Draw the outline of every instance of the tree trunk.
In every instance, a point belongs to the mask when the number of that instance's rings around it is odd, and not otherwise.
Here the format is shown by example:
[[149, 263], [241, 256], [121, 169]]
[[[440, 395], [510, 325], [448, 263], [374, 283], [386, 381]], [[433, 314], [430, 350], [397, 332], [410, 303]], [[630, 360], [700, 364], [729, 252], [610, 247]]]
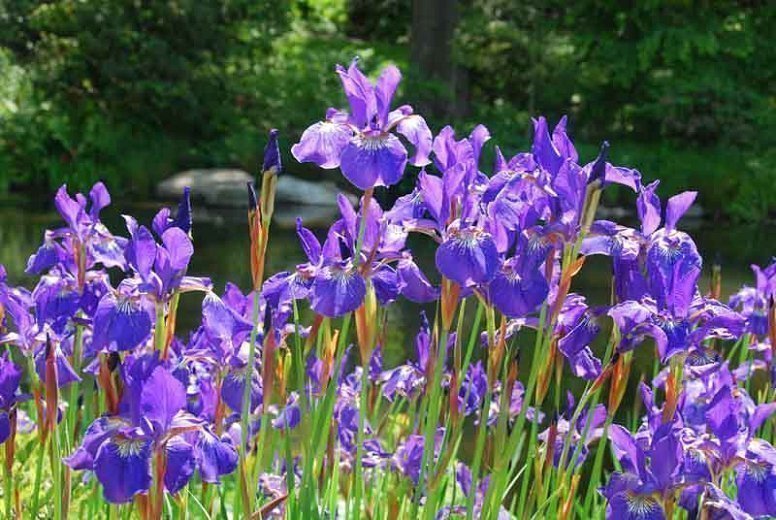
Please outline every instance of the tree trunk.
[[458, 0], [413, 0], [411, 44], [411, 56], [412, 72], [417, 82], [422, 85], [420, 107], [425, 112], [438, 117], [455, 117], [465, 114], [465, 73], [453, 60], [453, 41], [458, 20], [460, 3]]

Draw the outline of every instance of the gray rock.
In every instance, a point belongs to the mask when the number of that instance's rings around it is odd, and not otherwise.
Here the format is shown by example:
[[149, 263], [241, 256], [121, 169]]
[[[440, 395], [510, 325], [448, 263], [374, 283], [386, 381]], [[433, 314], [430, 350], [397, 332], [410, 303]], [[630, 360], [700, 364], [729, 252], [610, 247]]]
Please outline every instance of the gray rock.
[[276, 200], [299, 204], [315, 206], [336, 206], [336, 199], [339, 191], [334, 183], [327, 181], [314, 182], [301, 179], [285, 174], [278, 177], [276, 196]]
[[[164, 199], [174, 200], [178, 198], [186, 186], [190, 186], [192, 198], [196, 204], [222, 209], [231, 208], [245, 210], [247, 206], [246, 184], [253, 179], [248, 172], [236, 169], [196, 169], [181, 172], [159, 183], [156, 190], [157, 196]], [[339, 191], [334, 183], [327, 181], [313, 182], [297, 178], [287, 174], [283, 174], [278, 177], [274, 219], [281, 227], [293, 226], [297, 216], [302, 217], [309, 226], [329, 225], [339, 214], [337, 204], [337, 195]], [[207, 214], [215, 219], [218, 212], [210, 210]], [[346, 194], [351, 202], [356, 204], [356, 197]], [[195, 218], [201, 217], [204, 213], [195, 211]]]
[[246, 183], [252, 180], [252, 176], [244, 171], [236, 169], [197, 169], [184, 171], [164, 180], [158, 184], [156, 191], [158, 197], [166, 199], [177, 199], [183, 191], [184, 187], [189, 186], [191, 190], [191, 195], [194, 200], [212, 206], [247, 207]]

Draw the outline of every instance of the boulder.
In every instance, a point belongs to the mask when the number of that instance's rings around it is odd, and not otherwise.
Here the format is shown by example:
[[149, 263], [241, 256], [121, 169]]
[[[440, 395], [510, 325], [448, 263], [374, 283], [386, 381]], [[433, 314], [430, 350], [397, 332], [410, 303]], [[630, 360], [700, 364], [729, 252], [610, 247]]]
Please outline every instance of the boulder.
[[158, 184], [156, 191], [158, 197], [173, 200], [178, 198], [186, 186], [190, 186], [192, 199], [210, 206], [240, 207], [245, 208], [247, 204], [246, 183], [252, 180], [252, 176], [246, 172], [238, 169], [195, 169], [178, 173], [164, 180]]
[[[195, 169], [178, 173], [157, 184], [156, 195], [163, 199], [176, 200], [188, 185], [191, 190], [191, 196], [195, 203], [210, 207], [247, 209], [246, 184], [253, 179], [249, 173], [238, 169]], [[297, 216], [302, 217], [308, 225], [315, 226], [326, 225], [338, 217], [337, 195], [339, 191], [333, 182], [325, 181], [316, 182], [304, 180], [284, 173], [278, 177], [274, 220], [281, 226], [293, 226]], [[354, 196], [347, 195], [352, 204], [358, 202]]]

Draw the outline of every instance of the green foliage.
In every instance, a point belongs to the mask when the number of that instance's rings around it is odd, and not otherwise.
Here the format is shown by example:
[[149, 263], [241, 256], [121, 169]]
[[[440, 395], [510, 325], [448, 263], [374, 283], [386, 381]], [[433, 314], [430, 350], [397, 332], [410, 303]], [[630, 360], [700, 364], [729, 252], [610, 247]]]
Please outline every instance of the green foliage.
[[226, 2], [162, 1], [146, 3], [130, 1], [62, 0], [44, 3], [22, 0], [0, 6], [0, 44], [25, 71], [24, 78], [29, 88], [14, 116], [2, 119], [3, 165], [15, 174], [4, 183], [36, 186], [71, 181], [83, 187], [100, 178], [112, 181], [112, 185], [147, 192], [147, 183], [133, 181], [154, 178], [142, 170], [152, 163], [157, 175], [169, 157], [179, 164], [208, 149], [210, 143], [224, 139], [241, 107], [242, 98], [231, 75], [239, 72], [232, 62], [243, 53], [269, 53], [272, 37], [283, 32], [287, 24], [285, 3], [260, 3], [244, 0]]
[[776, 20], [776, 9], [764, 3], [716, 2], [559, 2], [533, 1], [516, 3], [505, 0], [479, 0], [467, 8], [457, 39], [459, 60], [469, 69], [474, 97], [487, 103], [502, 100], [527, 108], [530, 113], [573, 114], [580, 134], [590, 139], [626, 135], [648, 143], [668, 139], [686, 144], [709, 146], [724, 144], [745, 146], [764, 139], [762, 133], [773, 125], [772, 97], [768, 96], [768, 85], [772, 83], [774, 52], [770, 36]]
[[[115, 191], [147, 196], [155, 179], [186, 167], [237, 166], [253, 171], [267, 129], [280, 128], [288, 144], [322, 114], [321, 106], [346, 104], [332, 66], [361, 55], [371, 72], [390, 61], [409, 71], [412, 13], [411, 0], [307, 0], [203, 2], [188, 0], [137, 2], [130, 0], [21, 0], [0, 3], [0, 193], [13, 189], [47, 189], [67, 181], [85, 190], [96, 178], [106, 180]], [[459, 103], [467, 105], [458, 132], [468, 132], [474, 123], [485, 120], [506, 151], [527, 144], [531, 116], [541, 113], [553, 119], [569, 113], [571, 129], [578, 142], [589, 143], [592, 157], [601, 139], [612, 140], [614, 157], [633, 162], [648, 178], [663, 177], [665, 194], [692, 185], [700, 186], [702, 204], [713, 213], [745, 220], [762, 218], [776, 211], [776, 191], [769, 165], [776, 139], [776, 114], [772, 92], [774, 48], [770, 43], [776, 9], [767, 2], [634, 2], [472, 0], [461, 4], [454, 54], [467, 79]], [[423, 99], [440, 98], [447, 87], [408, 73], [413, 99], [403, 100], [423, 109]], [[314, 170], [286, 161], [302, 175]], [[433, 130], [441, 125], [431, 117]]]

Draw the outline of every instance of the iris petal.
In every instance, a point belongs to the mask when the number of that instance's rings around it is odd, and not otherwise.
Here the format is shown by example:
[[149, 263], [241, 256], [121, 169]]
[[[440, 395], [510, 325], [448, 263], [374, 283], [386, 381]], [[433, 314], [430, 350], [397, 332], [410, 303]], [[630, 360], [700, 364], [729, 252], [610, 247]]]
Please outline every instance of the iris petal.
[[328, 121], [324, 121], [313, 124], [304, 131], [298, 143], [292, 146], [291, 153], [299, 162], [311, 162], [322, 168], [331, 169], [339, 166], [342, 152], [352, 138], [352, 131], [345, 125]]
[[397, 137], [391, 134], [371, 131], [354, 137], [344, 148], [341, 159], [341, 169], [344, 176], [354, 185], [360, 189], [366, 190], [375, 186], [390, 186], [399, 182], [403, 174], [407, 161], [407, 151]]
[[312, 290], [311, 306], [318, 313], [328, 317], [337, 317], [357, 309], [363, 301], [366, 293], [366, 283], [359, 273], [352, 266], [336, 264], [324, 267], [320, 270], [313, 283]]
[[203, 431], [198, 440], [196, 447], [198, 452], [199, 470], [201, 477], [204, 482], [215, 483], [219, 483], [219, 477], [233, 472], [237, 466], [238, 456], [235, 447], [227, 435], [220, 439], [212, 433], [208, 431]]
[[140, 302], [123, 296], [117, 297], [109, 293], [100, 300], [95, 313], [91, 348], [96, 351], [103, 349], [111, 351], [121, 351], [130, 350], [138, 346], [149, 337], [152, 325], [151, 318], [146, 310], [142, 308]]
[[149, 440], [131, 439], [118, 437], [107, 442], [103, 443], [96, 454], [94, 467], [95, 473], [103, 488], [103, 493], [106, 500], [112, 503], [127, 503], [137, 494], [148, 490], [152, 481], [150, 465], [151, 449], [151, 444]]
[[522, 317], [532, 312], [544, 301], [547, 296], [549, 289], [546, 279], [537, 271], [533, 269], [521, 274], [510, 270], [499, 272], [490, 284], [490, 295], [493, 303], [500, 312], [511, 318]]
[[173, 438], [168, 441], [165, 447], [166, 451], [166, 469], [164, 477], [165, 488], [172, 494], [174, 494], [181, 490], [190, 480], [195, 470], [195, 465], [194, 448], [178, 436]]
[[464, 286], [487, 283], [495, 276], [499, 266], [498, 251], [492, 236], [475, 228], [466, 228], [455, 233], [439, 246], [436, 253], [436, 265], [440, 272], [449, 279]]
[[140, 406], [144, 417], [156, 422], [165, 430], [171, 423], [174, 416], [186, 406], [186, 392], [183, 384], [163, 367], [158, 366], [144, 383], [140, 396]]

